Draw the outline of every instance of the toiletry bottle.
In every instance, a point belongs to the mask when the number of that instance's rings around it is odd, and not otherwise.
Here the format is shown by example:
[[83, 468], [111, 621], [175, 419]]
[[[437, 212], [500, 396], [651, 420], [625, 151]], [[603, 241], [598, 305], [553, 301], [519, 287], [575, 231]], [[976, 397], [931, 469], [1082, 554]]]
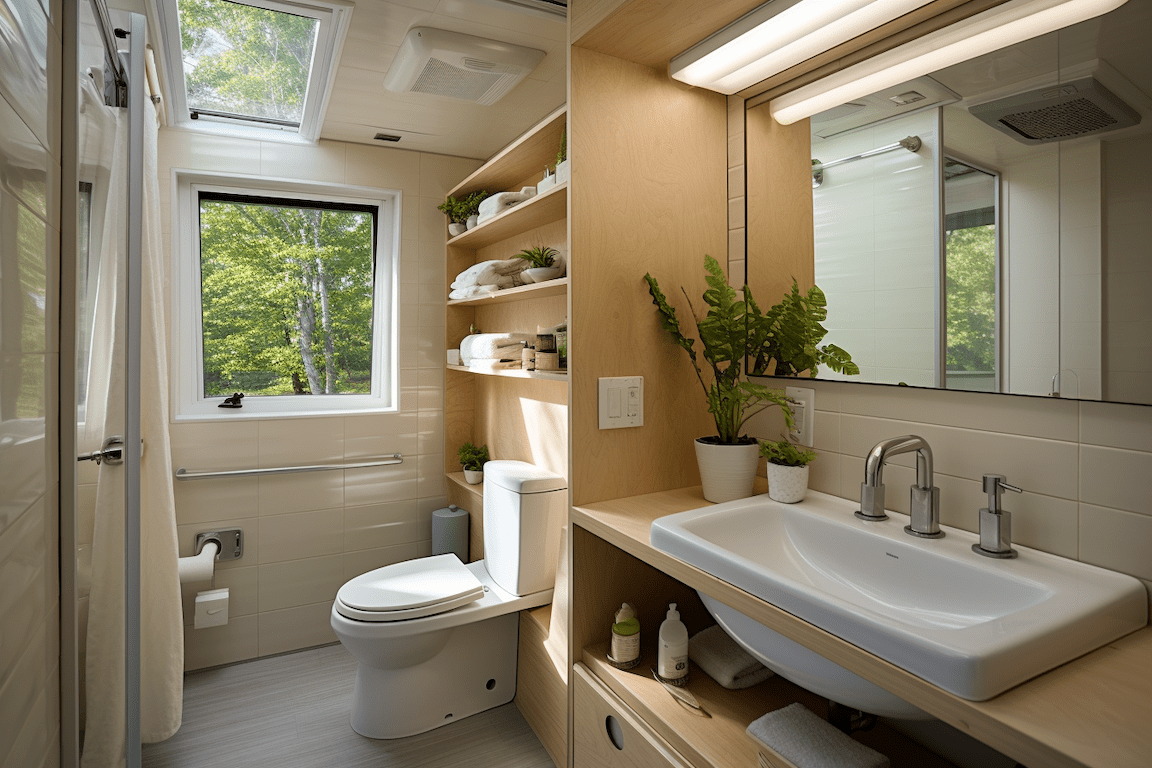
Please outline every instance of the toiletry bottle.
[[612, 626], [610, 660], [614, 665], [624, 669], [631, 668], [639, 664], [640, 660], [640, 625], [633, 608], [624, 602], [615, 615], [615, 622]]
[[688, 634], [685, 626], [680, 620], [679, 613], [676, 609], [676, 603], [670, 603], [666, 618], [661, 624], [659, 629], [658, 672], [660, 677], [673, 684], [685, 684], [688, 672]]

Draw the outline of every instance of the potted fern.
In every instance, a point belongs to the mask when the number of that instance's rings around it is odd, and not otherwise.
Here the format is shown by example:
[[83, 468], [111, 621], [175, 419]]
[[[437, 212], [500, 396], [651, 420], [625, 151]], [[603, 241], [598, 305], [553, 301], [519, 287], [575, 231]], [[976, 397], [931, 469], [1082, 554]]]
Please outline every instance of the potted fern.
[[[744, 286], [744, 299], [740, 301], [715, 258], [705, 255], [708, 288], [702, 297], [709, 310], [699, 319], [689, 299], [702, 350], [698, 355], [696, 340], [683, 335], [675, 310], [661, 291], [655, 278], [646, 273], [645, 279], [657, 310], [661, 326], [688, 355], [708, 402], [708, 409], [714, 419], [717, 435], [698, 438], [695, 443], [705, 500], [720, 502], [751, 496], [759, 457], [759, 446], [755, 439], [741, 433], [748, 419], [773, 406], [780, 406], [789, 429], [793, 427], [793, 416], [784, 392], [741, 379], [744, 360], [756, 351], [752, 346], [757, 337], [751, 332], [763, 319], [748, 287]], [[701, 355], [710, 371], [707, 381], [699, 363]]]
[[448, 229], [451, 236], [457, 236], [463, 234], [467, 229], [467, 221], [470, 215], [466, 204], [467, 198], [459, 200], [449, 195], [444, 202], [436, 208], [445, 214], [449, 219]]
[[807, 370], [809, 378], [816, 378], [820, 364], [845, 375], [858, 375], [860, 370], [847, 351], [833, 344], [819, 345], [828, 332], [821, 323], [827, 318], [826, 298], [820, 288], [815, 285], [802, 294], [795, 279], [791, 291], [781, 301], [758, 316], [751, 332], [749, 368], [749, 375], [797, 376]]
[[781, 503], [796, 503], [803, 500], [808, 489], [809, 465], [818, 455], [815, 451], [799, 447], [787, 440], [763, 442], [760, 446], [760, 455], [767, 460], [766, 466], [770, 498]]
[[461, 204], [464, 210], [467, 229], [472, 229], [478, 225], [478, 213], [481, 202], [490, 196], [487, 191], [477, 191], [470, 194], [464, 198]]
[[470, 442], [465, 442], [458, 450], [458, 459], [464, 472], [466, 483], [474, 485], [483, 482], [483, 465], [489, 460], [489, 452], [486, 444], [478, 447]]
[[522, 251], [514, 257], [529, 262], [531, 266], [524, 271], [532, 283], [539, 283], [559, 277], [563, 268], [556, 266], [556, 257], [560, 254], [554, 248], [543, 246], [537, 246]]

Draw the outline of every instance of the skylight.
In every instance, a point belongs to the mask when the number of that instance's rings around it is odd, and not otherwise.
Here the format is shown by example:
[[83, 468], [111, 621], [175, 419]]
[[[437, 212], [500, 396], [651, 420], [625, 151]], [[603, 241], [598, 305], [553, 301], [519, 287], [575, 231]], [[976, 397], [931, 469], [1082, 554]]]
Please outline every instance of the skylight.
[[300, 3], [277, 0], [158, 0], [164, 33], [167, 72], [170, 88], [170, 119], [179, 126], [213, 132], [310, 141], [317, 138], [339, 51], [348, 26], [352, 6], [328, 0]]

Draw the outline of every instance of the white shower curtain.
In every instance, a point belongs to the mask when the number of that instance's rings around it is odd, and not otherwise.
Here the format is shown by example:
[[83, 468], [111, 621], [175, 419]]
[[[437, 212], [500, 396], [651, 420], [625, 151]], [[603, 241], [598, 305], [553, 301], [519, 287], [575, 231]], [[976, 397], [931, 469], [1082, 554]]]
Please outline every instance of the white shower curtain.
[[[164, 295], [164, 260], [161, 240], [157, 170], [157, 125], [154, 113], [145, 114], [144, 149], [141, 390], [142, 435], [145, 448], [141, 464], [141, 653], [141, 736], [144, 743], [165, 740], [179, 729], [182, 714], [183, 630], [168, 421], [168, 393]], [[82, 659], [85, 677], [86, 715], [82, 768], [111, 768], [125, 763], [124, 525], [124, 467], [103, 465], [99, 469], [89, 594], [86, 659]], [[104, 146], [88, 149], [111, 152], [111, 173], [100, 253], [86, 413], [80, 442], [82, 450], [96, 449], [106, 435], [117, 433], [124, 423], [124, 380], [125, 338], [116, 323], [117, 312], [123, 313], [127, 199], [127, 114], [85, 98], [85, 109], [103, 111], [90, 116], [100, 127], [92, 132]]]

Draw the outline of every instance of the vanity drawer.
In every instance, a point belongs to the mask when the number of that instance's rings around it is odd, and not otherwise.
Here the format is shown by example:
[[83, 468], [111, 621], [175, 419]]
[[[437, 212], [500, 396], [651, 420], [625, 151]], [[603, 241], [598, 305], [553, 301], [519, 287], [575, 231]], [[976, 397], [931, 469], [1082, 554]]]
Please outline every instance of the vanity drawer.
[[573, 665], [572, 681], [574, 700], [574, 768], [693, 768], [676, 750], [657, 734], [626, 704], [594, 676], [583, 663]]

